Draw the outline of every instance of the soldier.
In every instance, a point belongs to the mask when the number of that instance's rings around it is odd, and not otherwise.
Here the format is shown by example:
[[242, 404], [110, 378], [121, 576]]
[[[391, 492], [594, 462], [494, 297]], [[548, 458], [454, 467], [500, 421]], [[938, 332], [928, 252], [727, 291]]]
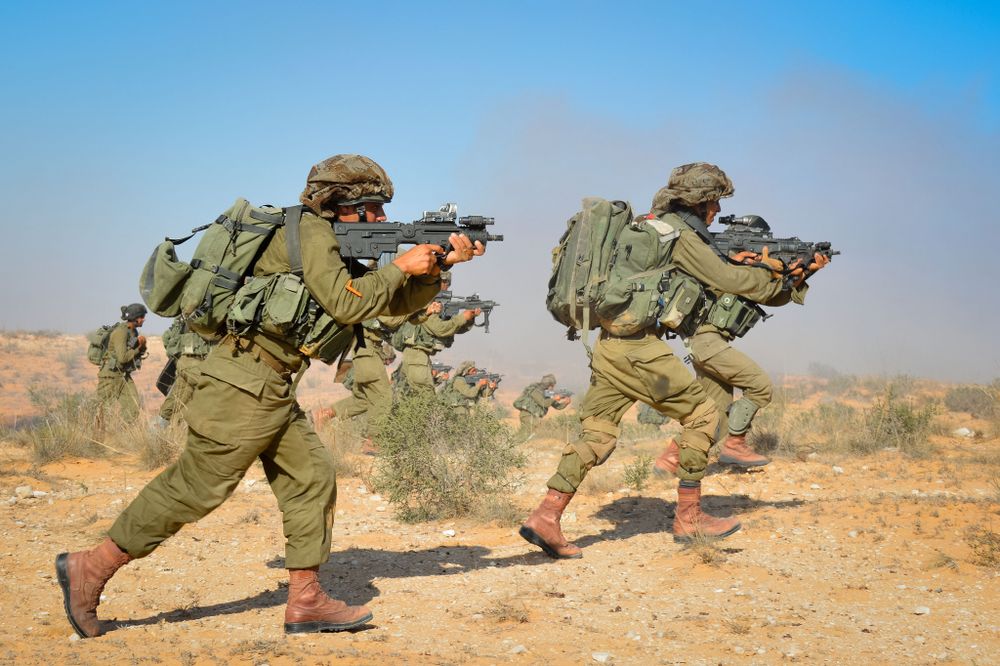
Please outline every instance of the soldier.
[[[466, 310], [457, 316], [446, 319], [441, 318], [439, 314], [432, 314], [423, 323], [416, 325], [405, 323], [393, 338], [400, 343], [396, 348], [403, 348], [400, 372], [405, 377], [407, 390], [433, 392], [435, 387], [432, 375], [430, 357], [445, 348], [451, 346], [454, 336], [471, 330], [481, 310]], [[450, 289], [450, 281], [442, 281], [442, 292]]]
[[478, 371], [473, 361], [465, 361], [458, 366], [452, 378], [448, 380], [441, 392], [441, 398], [450, 406], [467, 410], [477, 403], [479, 398], [486, 389], [488, 382], [485, 376], [470, 384], [467, 376], [476, 374]]
[[[720, 420], [719, 409], [659, 335], [663, 332], [655, 322], [646, 329], [625, 337], [602, 330], [593, 349], [591, 384], [580, 408], [583, 432], [580, 438], [566, 446], [556, 471], [548, 482], [548, 494], [520, 529], [521, 536], [555, 558], [581, 557], [581, 549], [569, 543], [561, 532], [560, 517], [589, 470], [607, 460], [615, 448], [621, 418], [636, 401], [642, 401], [682, 423], [677, 471], [680, 482], [673, 531], [675, 541], [688, 542], [698, 535], [721, 538], [735, 533], [741, 524], [733, 518], [715, 518], [700, 511], [701, 480], [705, 472], [709, 450], [715, 438]], [[658, 193], [656, 201], [666, 196], [679, 203], [667, 211], [640, 216], [635, 223], [639, 229], [651, 228], [661, 244], [670, 243], [667, 260], [680, 270], [706, 285], [762, 302], [776, 297], [785, 286], [782, 274], [754, 267], [730, 265], [721, 258], [683, 222], [687, 216], [709, 221], [720, 211], [719, 199], [733, 195], [733, 185], [727, 176], [714, 165], [701, 164], [674, 169], [665, 192]]]
[[147, 311], [145, 305], [138, 303], [133, 303], [126, 306], [121, 306], [121, 317], [123, 321], [116, 324], [109, 333], [107, 347], [102, 359], [98, 375], [97, 395], [100, 404], [99, 423], [103, 429], [106, 412], [117, 404], [123, 419], [129, 423], [135, 422], [139, 416], [141, 407], [140, 397], [130, 374], [140, 369], [142, 359], [147, 357], [145, 336], [138, 334], [138, 330], [143, 324]]
[[492, 374], [487, 378], [487, 382], [483, 390], [479, 395], [478, 402], [482, 402], [492, 400], [502, 378], [499, 374]]
[[[748, 356], [729, 345], [735, 337], [732, 331], [720, 328], [706, 320], [686, 342], [699, 383], [720, 409], [720, 433], [729, 433], [719, 448], [719, 462], [747, 468], [767, 465], [770, 460], [754, 451], [746, 442], [755, 414], [771, 402], [772, 384], [766, 372]], [[660, 215], [669, 212], [679, 212], [683, 222], [705, 242], [710, 243], [711, 237], [708, 230], [715, 216], [705, 218], [683, 214], [687, 205], [684, 201], [685, 193], [668, 185], [653, 198], [653, 213]], [[803, 305], [808, 287], [805, 273], [792, 286], [769, 299], [757, 301], [766, 306], [781, 306], [792, 302]], [[676, 470], [679, 452], [677, 442], [672, 439], [654, 464], [654, 472], [673, 474]], [[729, 307], [749, 310], [755, 307], [740, 298], [721, 299], [726, 295], [723, 289], [711, 288], [717, 304], [732, 303]], [[763, 257], [751, 252], [741, 252], [732, 258], [735, 262], [749, 264], [762, 261]], [[825, 267], [831, 259], [817, 252], [809, 269], [809, 275]], [[745, 321], [749, 317], [733, 312], [729, 318], [734, 321]], [[735, 387], [743, 393], [738, 400], [733, 401]], [[678, 169], [701, 168], [696, 163]]]
[[520, 436], [529, 436], [533, 434], [537, 422], [543, 418], [550, 407], [559, 410], [565, 409], [571, 402], [570, 396], [551, 395], [551, 390], [555, 388], [557, 381], [555, 376], [551, 374], [545, 374], [540, 381], [527, 386], [519, 397], [514, 401], [513, 406], [520, 411], [519, 417], [520, 423], [519, 432]]
[[[58, 555], [56, 567], [68, 620], [83, 638], [102, 633], [96, 612], [103, 587], [118, 569], [133, 559], [145, 557], [184, 525], [206, 516], [231, 494], [251, 464], [259, 457], [284, 518], [285, 560], [290, 580], [284, 630], [289, 633], [345, 630], [365, 624], [373, 616], [365, 606], [351, 606], [328, 597], [319, 583], [318, 568], [329, 556], [336, 492], [335, 472], [330, 453], [316, 435], [296, 400], [293, 380], [306, 361], [301, 351], [305, 333], [273, 334], [256, 325], [243, 334], [226, 336], [203, 363], [199, 384], [185, 415], [189, 427], [186, 446], [177, 462], [151, 481], [119, 516], [101, 544], [91, 550]], [[345, 328], [376, 316], [409, 314], [429, 302], [440, 289], [438, 259], [449, 265], [468, 260], [485, 252], [481, 243], [474, 246], [465, 235], [452, 234], [447, 256], [439, 245], [418, 245], [398, 255], [392, 263], [373, 271], [354, 261], [342, 261], [331, 222], [372, 222], [385, 220], [383, 205], [391, 200], [394, 188], [386, 172], [371, 159], [357, 155], [337, 155], [313, 166], [300, 199], [305, 206], [298, 226], [304, 282], [309, 297]], [[265, 281], [291, 272], [285, 227], [279, 227], [254, 266], [253, 275]], [[348, 345], [340, 328], [316, 344], [330, 344], [330, 354], [335, 353], [336, 340]]]
[[160, 418], [167, 423], [181, 417], [183, 410], [193, 395], [200, 373], [198, 369], [210, 350], [212, 345], [195, 332], [190, 330], [183, 318], [177, 317], [163, 336], [164, 348], [170, 358], [175, 361], [173, 382], [159, 412]]

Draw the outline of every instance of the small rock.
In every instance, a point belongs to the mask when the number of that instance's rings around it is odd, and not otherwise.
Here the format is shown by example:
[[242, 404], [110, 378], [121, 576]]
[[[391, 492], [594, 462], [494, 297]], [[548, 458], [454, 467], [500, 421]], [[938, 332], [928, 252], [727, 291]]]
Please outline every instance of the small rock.
[[379, 512], [383, 512], [387, 509], [385, 505], [381, 505], [377, 507], [376, 506], [376, 511]]
[[919, 606], [914, 609], [914, 614], [919, 615], [926, 615], [931, 613], [930, 608], [925, 606]]
[[523, 645], [517, 645], [512, 648], [510, 652], [513, 654], [521, 654], [527, 652], [527, 648]]
[[247, 489], [249, 489], [253, 487], [257, 482], [255, 479], [245, 479], [244, 484]]
[[837, 475], [842, 474], [844, 473], [844, 469], [842, 467], [838, 466], [833, 466], [832, 468], [832, 472]]
[[49, 494], [45, 491], [35, 490], [31, 493], [32, 497], [39, 498], [45, 497]]
[[856, 538], [858, 535], [859, 534], [858, 531], [854, 530], [853, 530], [848, 533], [848, 536], [852, 538]]
[[68, 640], [71, 642], [79, 641], [80, 640], [80, 636], [78, 634], [74, 633], [69, 636]]
[[596, 652], [592, 654], [593, 660], [599, 663], [611, 663], [613, 657], [610, 653], [604, 652]]
[[372, 494], [369, 499], [373, 501], [380, 501], [382, 500], [381, 496], [377, 494]]
[[822, 488], [819, 484], [814, 483], [810, 485], [810, 488], [814, 490], [818, 490]]
[[961, 427], [955, 430], [951, 433], [956, 436], [966, 438], [970, 438], [975, 436], [975, 431], [970, 429], [966, 427]]
[[453, 529], [447, 529], [442, 532], [442, 535], [446, 537], [453, 537], [456, 535], [456, 531]]
[[17, 498], [24, 499], [32, 496], [33, 490], [30, 485], [24, 485], [22, 486], [17, 486], [15, 489], [15, 495]]
[[732, 651], [736, 654], [740, 654], [740, 655], [744, 653], [744, 648], [740, 646], [735, 646]]
[[17, 497], [13, 496], [6, 501], [7, 504], [12, 505], [16, 505], [18, 501]]

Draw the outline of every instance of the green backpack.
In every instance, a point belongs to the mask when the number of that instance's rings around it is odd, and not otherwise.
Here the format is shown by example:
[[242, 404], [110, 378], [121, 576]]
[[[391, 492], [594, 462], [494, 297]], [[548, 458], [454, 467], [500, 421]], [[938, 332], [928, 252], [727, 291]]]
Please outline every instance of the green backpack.
[[111, 332], [117, 324], [104, 325], [88, 333], [86, 337], [88, 342], [87, 357], [88, 361], [95, 365], [100, 366], [106, 353]]
[[625, 202], [586, 197], [582, 209], [569, 220], [567, 229], [553, 253], [553, 267], [546, 304], [555, 319], [568, 327], [567, 337], [573, 340], [582, 329], [587, 350], [587, 332], [598, 326], [617, 336], [632, 335], [658, 323], [676, 332], [692, 333], [705, 315], [706, 293], [698, 281], [676, 269], [670, 262], [674, 244], [681, 230], [653, 216], [633, 218], [631, 207]]
[[[257, 208], [241, 197], [211, 224], [193, 229], [190, 235], [177, 239], [167, 238], [153, 251], [140, 276], [140, 292], [145, 303], [156, 314], [166, 317], [182, 316], [191, 330], [210, 340], [220, 339], [226, 330], [226, 317], [235, 294], [239, 290], [277, 228], [285, 224], [286, 215], [301, 216], [301, 205], [282, 210], [272, 207]], [[174, 248], [202, 231], [206, 231], [189, 262], [179, 261]]]

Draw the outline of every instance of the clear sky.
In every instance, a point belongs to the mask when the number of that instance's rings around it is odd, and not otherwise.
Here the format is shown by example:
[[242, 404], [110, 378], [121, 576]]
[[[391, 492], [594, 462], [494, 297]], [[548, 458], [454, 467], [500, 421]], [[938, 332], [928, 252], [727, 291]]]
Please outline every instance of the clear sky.
[[[550, 250], [584, 195], [626, 198], [643, 211], [674, 165], [703, 160], [720, 164], [736, 183], [736, 196], [724, 202], [724, 213], [758, 213], [781, 235], [832, 241], [844, 254], [815, 279], [805, 308], [786, 306], [739, 344], [773, 373], [803, 371], [814, 360], [854, 373], [900, 373], [979, 382], [1000, 375], [997, 252], [1000, 242], [995, 205], [1000, 149], [1000, 2], [934, 2], [365, 2], [43, 2], [0, 3], [0, 80], [3, 84], [0, 184], [2, 206], [0, 329], [55, 329], [78, 333], [115, 319], [120, 305], [138, 300], [138, 271], [158, 240], [212, 220], [238, 196], [279, 205], [295, 204], [309, 166], [336, 152], [365, 152], [387, 167], [398, 189], [389, 216], [406, 221], [446, 201], [457, 201], [462, 212], [494, 215], [507, 240], [456, 274], [455, 292], [477, 291], [500, 301], [488, 338], [478, 331], [459, 339], [455, 352], [500, 366], [555, 369], [576, 380], [587, 375], [582, 347], [565, 342], [543, 306]], [[151, 317], [147, 331], [160, 332], [167, 322]]]

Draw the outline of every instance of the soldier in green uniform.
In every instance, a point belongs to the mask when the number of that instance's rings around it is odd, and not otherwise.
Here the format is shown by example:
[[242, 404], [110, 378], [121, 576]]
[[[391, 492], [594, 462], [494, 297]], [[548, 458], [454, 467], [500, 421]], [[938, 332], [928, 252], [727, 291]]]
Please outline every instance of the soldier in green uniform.
[[478, 402], [488, 401], [492, 399], [497, 389], [502, 378], [498, 375], [495, 374], [486, 380], [486, 384], [479, 396]]
[[[767, 465], [770, 460], [754, 451], [746, 441], [755, 414], [771, 402], [772, 384], [767, 374], [752, 358], [730, 346], [738, 331], [742, 335], [747, 329], [736, 331], [714, 325], [715, 318], [710, 312], [707, 319], [686, 342], [699, 383], [719, 408], [721, 417], [720, 433], [729, 433], [719, 448], [719, 462], [747, 468]], [[712, 287], [717, 308], [726, 307], [726, 319], [736, 322], [760, 321], [760, 310], [749, 299]], [[804, 304], [808, 286], [804, 274], [792, 287], [769, 299], [757, 302], [770, 307], [782, 306], [789, 303]], [[679, 453], [677, 442], [671, 439], [654, 464], [654, 472], [675, 474]], [[672, 210], [682, 210], [684, 205], [669, 184], [654, 197], [653, 212], [659, 214]], [[684, 223], [703, 240], [710, 241], [708, 229], [714, 218], [705, 220], [696, 216], [682, 215]], [[738, 263], [760, 263], [764, 257], [751, 252], [741, 252], [731, 258]], [[809, 275], [825, 267], [831, 260], [818, 252], [809, 268]], [[742, 396], [734, 401], [735, 388], [741, 389]]]
[[488, 382], [485, 376], [474, 383], [469, 383], [467, 376], [476, 373], [477, 369], [473, 361], [464, 361], [458, 367], [453, 377], [446, 382], [440, 393], [442, 399], [450, 406], [466, 410], [474, 406], [487, 387]]
[[519, 435], [524, 436], [530, 436], [538, 422], [547, 414], [549, 408], [560, 410], [564, 409], [570, 404], [571, 400], [568, 396], [551, 395], [550, 391], [555, 388], [557, 381], [553, 374], [545, 374], [540, 381], [527, 386], [519, 397], [514, 401], [513, 405], [519, 412]]
[[103, 356], [98, 375], [97, 395], [100, 405], [98, 419], [100, 425], [103, 429], [107, 413], [117, 406], [123, 419], [129, 423], [135, 422], [139, 416], [141, 408], [141, 401], [131, 375], [140, 368], [142, 359], [146, 357], [146, 337], [138, 334], [138, 329], [143, 325], [147, 311], [143, 304], [135, 303], [121, 307], [121, 321], [113, 327], [109, 334], [107, 348]]
[[[416, 325], [406, 323], [397, 333], [396, 340], [400, 341], [403, 349], [400, 371], [405, 378], [408, 390], [434, 392], [435, 386], [431, 371], [431, 356], [451, 345], [455, 335], [467, 332], [474, 326], [475, 319], [482, 311], [478, 309], [464, 311], [458, 315], [447, 319], [441, 318], [439, 314], [430, 315], [423, 323]], [[442, 285], [442, 291], [447, 290], [451, 285], [445, 281]]]
[[195, 389], [200, 373], [198, 369], [207, 356], [212, 345], [195, 332], [190, 330], [184, 320], [178, 316], [162, 337], [165, 351], [175, 362], [173, 382], [159, 412], [160, 418], [167, 423], [180, 418], [185, 407], [190, 401]]
[[[560, 529], [560, 517], [589, 470], [607, 460], [615, 448], [621, 418], [636, 401], [643, 401], [682, 424], [677, 471], [680, 480], [673, 532], [676, 541], [687, 542], [699, 535], [719, 538], [734, 534], [740, 527], [738, 520], [712, 517], [701, 511], [701, 481], [707, 467], [708, 455], [720, 423], [719, 409], [661, 336], [662, 330], [655, 324], [632, 335], [617, 336], [603, 328], [593, 349], [591, 385], [580, 408], [583, 432], [580, 438], [566, 446], [555, 473], [548, 482], [549, 493], [520, 529], [521, 536], [555, 558], [580, 557], [583, 551], [566, 540]], [[651, 227], [669, 253], [665, 260], [703, 284], [762, 302], [773, 299], [785, 288], [780, 274], [755, 267], [732, 265], [721, 259], [683, 220], [692, 216], [709, 222], [720, 211], [719, 199], [733, 195], [732, 181], [716, 166], [700, 163], [673, 170], [666, 191], [656, 196], [678, 202], [665, 211], [638, 217], [634, 223], [640, 228]]]
[[[68, 620], [83, 638], [102, 633], [96, 612], [102, 590], [115, 571], [132, 559], [144, 557], [186, 524], [200, 519], [225, 501], [253, 462], [259, 458], [283, 516], [286, 564], [290, 580], [285, 617], [286, 633], [347, 630], [365, 623], [373, 616], [365, 606], [351, 606], [328, 597], [318, 581], [318, 568], [329, 556], [336, 494], [335, 469], [330, 455], [296, 402], [294, 378], [304, 365], [304, 332], [269, 333], [263, 320], [239, 335], [228, 335], [212, 350], [202, 366], [198, 386], [185, 415], [188, 425], [188, 442], [178, 461], [149, 483], [115, 521], [106, 540], [92, 550], [60, 554], [55, 562]], [[344, 327], [333, 332], [328, 352], [349, 343], [352, 325], [383, 314], [395, 316], [411, 313], [428, 303], [439, 290], [439, 245], [416, 245], [377, 271], [341, 259], [332, 221], [359, 223], [385, 220], [383, 204], [391, 200], [394, 186], [380, 165], [361, 155], [337, 155], [313, 166], [300, 199], [305, 206], [298, 226], [305, 294]], [[252, 283], [279, 281], [292, 271], [285, 226], [279, 227], [254, 266]], [[449, 240], [452, 250], [442, 258], [445, 265], [466, 261], [485, 252], [481, 243], [474, 246], [465, 235], [452, 234]]]

